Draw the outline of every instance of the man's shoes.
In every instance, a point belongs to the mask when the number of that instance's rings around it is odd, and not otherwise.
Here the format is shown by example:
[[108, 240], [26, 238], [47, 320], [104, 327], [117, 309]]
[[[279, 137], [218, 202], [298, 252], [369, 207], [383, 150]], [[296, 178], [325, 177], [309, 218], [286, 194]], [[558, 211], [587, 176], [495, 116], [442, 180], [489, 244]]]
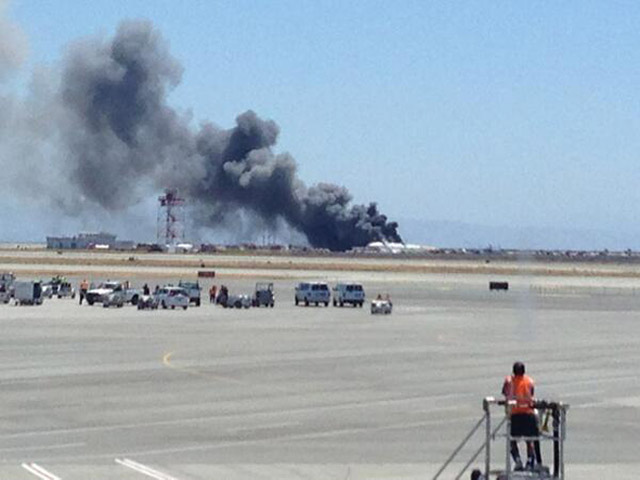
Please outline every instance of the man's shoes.
[[539, 464], [536, 464], [533, 469], [533, 471], [538, 473], [543, 474], [548, 476], [550, 474], [550, 470], [547, 466]]
[[534, 458], [528, 458], [526, 465], [526, 470], [531, 471], [535, 470], [534, 469], [535, 461], [534, 463]]
[[524, 471], [524, 468], [522, 463], [520, 459], [516, 459], [518, 460], [515, 460], [515, 464], [514, 471]]

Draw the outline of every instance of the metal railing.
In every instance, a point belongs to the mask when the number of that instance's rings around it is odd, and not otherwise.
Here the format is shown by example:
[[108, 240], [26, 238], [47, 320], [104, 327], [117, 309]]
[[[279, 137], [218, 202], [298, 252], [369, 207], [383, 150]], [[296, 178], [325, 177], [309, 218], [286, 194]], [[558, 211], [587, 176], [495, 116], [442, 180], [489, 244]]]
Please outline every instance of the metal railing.
[[[564, 463], [564, 441], [566, 437], [566, 415], [569, 405], [560, 402], [538, 401], [534, 402], [534, 408], [546, 413], [545, 428], [550, 414], [552, 419], [552, 434], [541, 433], [539, 437], [511, 437], [511, 410], [516, 405], [514, 401], [499, 400], [492, 397], [486, 397], [483, 401], [483, 415], [447, 459], [432, 479], [438, 480], [442, 474], [484, 423], [485, 427], [485, 437], [483, 443], [474, 453], [454, 479], [459, 480], [462, 476], [483, 451], [485, 452], [484, 467], [484, 479], [489, 480], [492, 473], [497, 475], [502, 479], [509, 480], [513, 479], [511, 464], [511, 441], [517, 440], [530, 441], [553, 441], [553, 467], [552, 480], [565, 480]], [[491, 444], [497, 437], [505, 438], [505, 470], [491, 471], [491, 465], [492, 459]], [[492, 428], [492, 419], [491, 410], [492, 406], [504, 407], [504, 416], [496, 426]], [[506, 425], [505, 434], [499, 434], [500, 429]]]

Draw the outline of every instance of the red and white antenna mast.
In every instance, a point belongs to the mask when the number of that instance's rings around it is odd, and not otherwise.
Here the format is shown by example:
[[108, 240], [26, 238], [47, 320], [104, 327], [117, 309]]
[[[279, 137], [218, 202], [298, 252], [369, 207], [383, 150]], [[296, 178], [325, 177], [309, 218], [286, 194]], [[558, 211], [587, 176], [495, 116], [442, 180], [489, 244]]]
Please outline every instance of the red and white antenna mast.
[[184, 208], [186, 201], [178, 195], [177, 189], [172, 188], [168, 188], [162, 196], [158, 197], [159, 202], [157, 228], [158, 245], [174, 246], [184, 241], [185, 221]]

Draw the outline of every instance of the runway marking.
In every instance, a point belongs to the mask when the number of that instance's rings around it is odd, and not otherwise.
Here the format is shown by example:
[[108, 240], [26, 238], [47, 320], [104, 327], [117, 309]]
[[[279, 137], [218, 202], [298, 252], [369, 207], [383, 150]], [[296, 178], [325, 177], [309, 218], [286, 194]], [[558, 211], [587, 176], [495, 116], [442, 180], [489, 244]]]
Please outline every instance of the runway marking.
[[571, 406], [572, 409], [577, 408], [593, 408], [597, 407], [618, 408], [636, 408], [640, 407], [640, 397], [621, 397], [618, 398], [596, 401], [581, 403], [583, 404], [576, 404]]
[[[412, 402], [424, 402], [456, 398], [475, 397], [472, 393], [461, 393], [459, 394], [449, 394], [400, 398], [383, 399], [365, 402], [358, 401], [333, 404], [291, 408], [283, 410], [251, 412], [234, 412], [226, 414], [210, 416], [202, 416], [171, 420], [164, 420], [153, 422], [143, 422], [90, 427], [83, 427], [68, 429], [60, 429], [45, 431], [26, 432], [0, 435], [0, 439], [23, 438], [38, 436], [69, 434], [77, 434], [83, 432], [97, 432], [138, 429], [147, 427], [168, 426], [195, 423], [200, 423], [219, 420], [227, 420], [240, 417], [244, 419], [299, 414], [314, 412], [359, 409], [379, 406], [404, 404]], [[70, 445], [85, 445], [83, 444], [67, 444]]]
[[126, 458], [122, 459], [116, 458], [115, 462], [123, 466], [134, 470], [145, 475], [158, 480], [177, 480], [176, 478], [147, 466], [131, 460]]
[[19, 451], [23, 452], [30, 451], [46, 450], [63, 449], [79, 446], [83, 446], [87, 444], [83, 442], [76, 442], [72, 443], [53, 445], [30, 446], [26, 447], [14, 447], [0, 448], [0, 452], [6, 452]]
[[197, 370], [184, 367], [179, 367], [171, 363], [171, 358], [175, 352], [169, 352], [163, 356], [163, 364], [169, 368], [178, 371], [194, 376], [211, 379], [234, 383], [238, 384], [247, 385], [247, 383], [233, 378], [215, 374], [209, 373], [204, 373]]
[[611, 402], [607, 401], [595, 401], [597, 402], [593, 402], [581, 404], [572, 404], [570, 408], [573, 410], [576, 409], [583, 409], [601, 407], [610, 407], [614, 405]]
[[[269, 442], [287, 442], [301, 440], [312, 439], [329, 438], [337, 436], [364, 433], [371, 433], [409, 428], [427, 427], [443, 423], [450, 424], [456, 422], [469, 422], [477, 419], [477, 415], [469, 415], [453, 418], [440, 418], [435, 420], [385, 425], [377, 427], [360, 427], [329, 430], [312, 433], [294, 433], [257, 439], [233, 440], [205, 444], [194, 446], [180, 447], [150, 450], [143, 450], [129, 453], [137, 456], [156, 455], [163, 455], [175, 453], [180, 453], [211, 450]], [[72, 457], [75, 461], [88, 459], [113, 458], [114, 454], [98, 454], [96, 455], [86, 455]]]
[[[632, 380], [637, 380], [637, 374], [625, 374], [623, 375], [617, 375], [613, 376], [611, 375], [606, 378], [583, 379], [585, 380], [547, 382], [545, 385], [545, 389], [551, 389], [555, 387], [566, 387], [564, 388], [570, 387], [590, 385], [594, 384], [598, 386], [604, 383], [614, 383], [619, 381]], [[570, 396], [570, 394], [566, 394], [565, 396]]]
[[376, 427], [359, 427], [330, 430], [312, 433], [284, 434], [284, 435], [258, 439], [252, 439], [221, 442], [195, 446], [160, 449], [136, 452], [136, 455], [163, 455], [173, 453], [179, 453], [212, 450], [243, 445], [271, 442], [293, 441], [310, 439], [329, 438], [337, 436], [348, 435], [362, 433], [370, 433], [410, 428], [426, 427], [444, 422], [449, 423], [456, 421], [468, 421], [477, 419], [476, 415], [472, 416], [458, 417], [455, 420], [450, 418], [443, 418], [431, 421], [425, 421], [406, 423], [387, 425]]
[[[383, 349], [373, 347], [354, 351], [346, 350], [342, 348], [333, 350], [319, 351], [313, 351], [273, 352], [261, 355], [245, 355], [221, 357], [215, 359], [217, 366], [227, 366], [237, 368], [260, 366], [264, 367], [290, 365], [294, 365], [313, 360], [325, 361], [330, 360], [366, 359], [375, 358], [386, 360], [390, 355], [399, 356], [406, 355], [447, 353], [448, 349], [440, 345], [423, 345], [414, 347], [391, 347]], [[171, 356], [177, 352], [171, 352], [164, 356]]]
[[61, 480], [61, 478], [46, 470], [40, 466], [34, 463], [23, 463], [21, 466], [26, 470], [42, 480]]
[[413, 410], [412, 411], [413, 414], [438, 413], [450, 411], [456, 411], [460, 409], [460, 407], [459, 406], [451, 405], [453, 406], [448, 406], [428, 408]]
[[[452, 418], [440, 418], [432, 420], [393, 424], [374, 427], [360, 427], [329, 430], [311, 433], [291, 433], [257, 439], [231, 440], [191, 446], [149, 450], [143, 450], [127, 453], [137, 456], [150, 456], [199, 451], [203, 451], [269, 442], [287, 442], [299, 440], [324, 438], [361, 433], [370, 433], [410, 428], [427, 427], [444, 423], [449, 424], [462, 422], [466, 423], [477, 420], [477, 415], [469, 415]], [[54, 460], [61, 461], [72, 461], [77, 462], [82, 460], [112, 459], [123, 452], [115, 453], [75, 455], [71, 457], [57, 456]]]
[[283, 422], [279, 423], [266, 425], [256, 425], [252, 426], [240, 427], [225, 430], [226, 433], [238, 433], [248, 431], [254, 432], [255, 431], [282, 428], [300, 425], [300, 422]]

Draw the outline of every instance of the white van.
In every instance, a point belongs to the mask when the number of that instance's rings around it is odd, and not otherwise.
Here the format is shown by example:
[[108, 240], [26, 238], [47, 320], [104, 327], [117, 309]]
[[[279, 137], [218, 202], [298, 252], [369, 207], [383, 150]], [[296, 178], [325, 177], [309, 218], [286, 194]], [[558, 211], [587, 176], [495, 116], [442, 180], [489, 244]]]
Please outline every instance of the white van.
[[328, 284], [323, 282], [303, 282], [298, 284], [295, 289], [295, 305], [298, 305], [302, 301], [306, 307], [313, 302], [316, 306], [323, 302], [327, 307], [329, 305], [331, 294]]
[[333, 290], [333, 307], [338, 306], [342, 307], [345, 303], [353, 305], [353, 306], [362, 307], [365, 300], [365, 293], [361, 284], [355, 283], [338, 283]]

